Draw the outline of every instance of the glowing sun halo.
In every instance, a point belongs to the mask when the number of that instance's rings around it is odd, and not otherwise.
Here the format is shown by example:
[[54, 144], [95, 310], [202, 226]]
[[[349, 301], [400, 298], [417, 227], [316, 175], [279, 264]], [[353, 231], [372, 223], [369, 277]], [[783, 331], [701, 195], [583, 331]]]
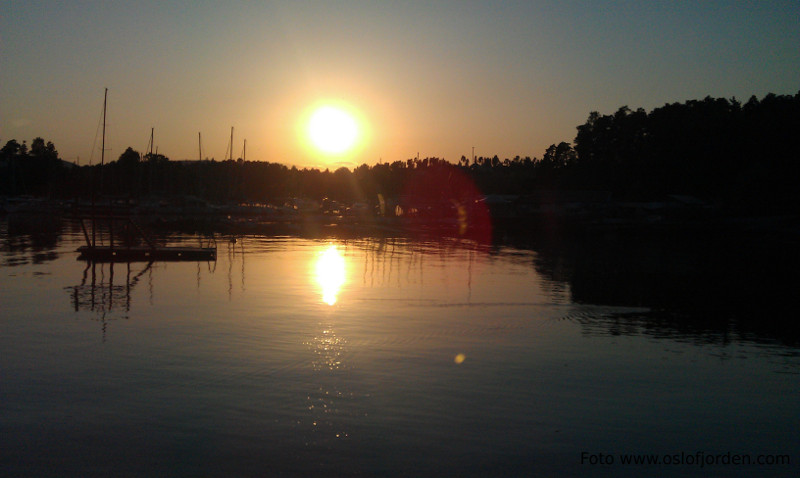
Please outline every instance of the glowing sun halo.
[[330, 154], [338, 154], [346, 152], [353, 147], [358, 137], [359, 131], [357, 123], [353, 116], [344, 110], [333, 106], [321, 106], [313, 112], [308, 123], [308, 133], [311, 141], [320, 151]]

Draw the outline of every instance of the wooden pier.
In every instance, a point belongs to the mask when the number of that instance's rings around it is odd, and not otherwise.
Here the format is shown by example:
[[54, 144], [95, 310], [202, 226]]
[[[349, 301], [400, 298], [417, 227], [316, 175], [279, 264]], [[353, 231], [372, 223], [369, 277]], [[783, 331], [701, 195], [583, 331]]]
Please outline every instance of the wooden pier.
[[[216, 260], [216, 246], [202, 247], [167, 246], [156, 245], [132, 218], [130, 204], [115, 204], [110, 200], [107, 204], [101, 205], [92, 204], [89, 208], [75, 206], [74, 215], [79, 219], [86, 244], [76, 249], [79, 254], [78, 259], [98, 262], [181, 261]], [[136, 232], [146, 245], [114, 244], [114, 226], [126, 228], [130, 232]], [[107, 244], [98, 244], [98, 222], [105, 223], [108, 228], [108, 239]], [[87, 226], [87, 221], [91, 227], [91, 234]]]

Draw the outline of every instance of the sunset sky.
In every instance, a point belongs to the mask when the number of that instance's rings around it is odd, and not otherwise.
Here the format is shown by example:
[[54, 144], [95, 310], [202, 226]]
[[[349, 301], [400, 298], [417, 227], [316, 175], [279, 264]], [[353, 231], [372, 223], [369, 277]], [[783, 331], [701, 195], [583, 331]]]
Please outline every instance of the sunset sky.
[[[665, 104], [712, 96], [747, 100], [751, 95], [794, 94], [800, 90], [800, 1], [611, 2], [587, 1], [407, 2], [346, 1], [292, 2], [131, 1], [75, 2], [3, 1], [0, 5], [0, 142], [41, 137], [53, 142], [65, 161], [100, 162], [99, 142], [93, 147], [101, 118], [104, 88], [109, 88], [106, 161], [115, 160], [129, 146], [144, 153], [153, 126], [157, 151], [173, 160], [198, 158], [198, 132], [202, 133], [203, 156], [222, 161], [234, 126], [234, 156], [240, 156], [246, 138], [246, 158], [307, 167], [337, 167], [436, 156], [455, 162], [463, 155], [512, 157], [541, 156], [548, 144], [574, 140], [576, 129], [593, 110], [610, 114], [622, 105], [649, 110]], [[311, 146], [304, 127], [315, 105], [337, 104], [355, 114], [359, 138], [355, 148], [339, 155], [325, 155]]]

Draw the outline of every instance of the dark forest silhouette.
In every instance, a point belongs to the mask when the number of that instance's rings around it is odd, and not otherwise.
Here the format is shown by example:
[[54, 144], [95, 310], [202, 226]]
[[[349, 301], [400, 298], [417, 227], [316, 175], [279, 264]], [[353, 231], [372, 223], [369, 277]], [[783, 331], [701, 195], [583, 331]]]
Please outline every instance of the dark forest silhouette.
[[[196, 196], [213, 202], [279, 202], [291, 197], [328, 198], [347, 203], [358, 202], [376, 203], [378, 195], [395, 198], [407, 192], [410, 183], [424, 181], [425, 174], [455, 168], [471, 179], [483, 194], [527, 195], [543, 191], [606, 191], [616, 199], [637, 201], [656, 200], [670, 194], [691, 195], [737, 213], [756, 214], [798, 213], [800, 189], [796, 183], [800, 175], [800, 92], [793, 96], [769, 94], [759, 101], [754, 95], [744, 105], [735, 99], [713, 98], [668, 104], [650, 111], [622, 107], [612, 114], [591, 113], [585, 123], [579, 126], [573, 144], [562, 142], [549, 146], [541, 158], [461, 157], [456, 165], [436, 157], [329, 170], [291, 168], [279, 163], [241, 161], [171, 161], [164, 155], [141, 154], [129, 147], [116, 160], [104, 165], [78, 166], [60, 160], [54, 144], [37, 137], [29, 145], [11, 139], [0, 150], [0, 196], [32, 195], [63, 199], [86, 198], [93, 194], [138, 197]], [[452, 174], [437, 174], [436, 178], [451, 178]]]

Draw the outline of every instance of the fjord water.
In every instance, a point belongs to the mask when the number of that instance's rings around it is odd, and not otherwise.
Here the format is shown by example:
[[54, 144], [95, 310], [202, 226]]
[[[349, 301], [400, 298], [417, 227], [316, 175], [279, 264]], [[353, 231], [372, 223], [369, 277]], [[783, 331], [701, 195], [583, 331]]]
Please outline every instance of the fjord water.
[[[800, 350], [790, 311], [798, 280], [784, 273], [793, 266], [776, 248], [693, 239], [685, 242], [651, 238], [507, 239], [491, 246], [453, 239], [396, 237], [318, 238], [242, 236], [217, 238], [217, 262], [89, 264], [75, 260], [82, 236], [76, 225], [14, 224], [1, 222], [0, 304], [2, 329], [0, 336], [0, 464], [5, 476], [636, 476], [653, 473], [670, 476], [797, 476], [800, 439]], [[622, 465], [619, 454], [790, 455], [792, 465]], [[197, 245], [196, 237], [172, 235], [173, 244]], [[614, 458], [614, 464], [589, 463], [601, 453]]]

